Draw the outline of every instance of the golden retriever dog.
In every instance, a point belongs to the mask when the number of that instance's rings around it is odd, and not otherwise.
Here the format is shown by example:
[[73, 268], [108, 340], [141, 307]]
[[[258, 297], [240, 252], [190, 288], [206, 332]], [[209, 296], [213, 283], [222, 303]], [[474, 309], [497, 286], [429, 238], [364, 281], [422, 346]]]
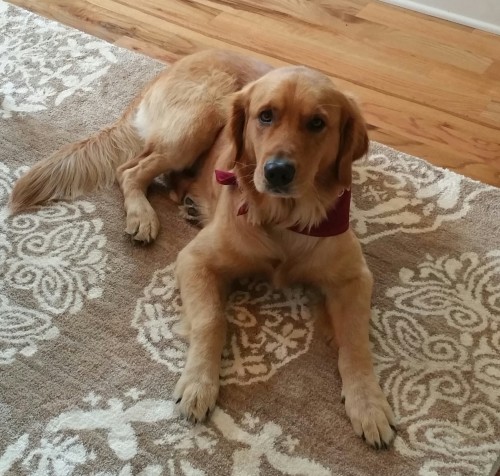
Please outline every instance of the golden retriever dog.
[[336, 88], [327, 76], [302, 66], [273, 69], [264, 63], [228, 52], [210, 51], [198, 53], [180, 60], [150, 83], [115, 124], [87, 139], [68, 146], [34, 166], [14, 185], [10, 205], [14, 213], [49, 200], [70, 199], [117, 182], [123, 192], [126, 215], [126, 232], [139, 242], [151, 242], [159, 232], [159, 220], [146, 195], [148, 186], [158, 175], [169, 174], [173, 183], [172, 197], [185, 204], [188, 215], [197, 215], [204, 228], [178, 255], [176, 271], [190, 343], [185, 367], [173, 393], [181, 413], [192, 421], [204, 420], [217, 402], [221, 356], [226, 337], [225, 300], [230, 283], [241, 276], [266, 275], [278, 286], [299, 282], [314, 284], [322, 290], [338, 350], [338, 365], [342, 381], [342, 399], [355, 432], [377, 449], [388, 446], [395, 434], [393, 413], [375, 377], [369, 343], [369, 329], [372, 276], [348, 220], [352, 162], [368, 152], [367, 128], [355, 102]]

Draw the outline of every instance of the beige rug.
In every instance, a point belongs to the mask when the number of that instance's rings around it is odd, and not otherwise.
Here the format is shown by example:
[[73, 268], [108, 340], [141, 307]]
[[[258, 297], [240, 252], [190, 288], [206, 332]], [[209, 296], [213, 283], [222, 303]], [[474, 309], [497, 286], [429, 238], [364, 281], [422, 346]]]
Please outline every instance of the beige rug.
[[375, 143], [369, 159], [356, 165], [352, 225], [362, 241], [377, 283], [373, 304], [372, 341], [380, 379], [399, 420], [399, 432], [393, 449], [378, 452], [367, 447], [352, 431], [340, 400], [340, 383], [334, 354], [319, 326], [312, 319], [315, 297], [302, 287], [274, 291], [266, 282], [242, 282], [232, 295], [227, 311], [231, 331], [224, 357], [220, 404], [208, 425], [191, 426], [177, 416], [171, 394], [182, 367], [186, 345], [172, 330], [181, 306], [171, 272], [177, 252], [197, 231], [180, 219], [159, 185], [150, 195], [164, 225], [157, 243], [148, 248], [133, 247], [124, 235], [123, 213], [118, 189], [74, 203], [62, 203], [11, 219], [5, 206], [12, 183], [26, 167], [57, 148], [111, 122], [147, 80], [163, 66], [0, 2], [0, 474], [16, 475], [294, 475], [486, 475], [492, 471], [500, 449], [500, 192]]

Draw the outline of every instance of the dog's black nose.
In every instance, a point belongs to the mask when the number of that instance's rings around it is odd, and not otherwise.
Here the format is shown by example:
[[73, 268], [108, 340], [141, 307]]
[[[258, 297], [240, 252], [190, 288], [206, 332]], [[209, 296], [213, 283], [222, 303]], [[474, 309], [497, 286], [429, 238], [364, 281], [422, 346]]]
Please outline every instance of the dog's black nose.
[[268, 183], [272, 188], [276, 188], [278, 189], [290, 184], [294, 178], [295, 172], [295, 166], [288, 159], [280, 158], [273, 158], [268, 160], [264, 166], [264, 175]]

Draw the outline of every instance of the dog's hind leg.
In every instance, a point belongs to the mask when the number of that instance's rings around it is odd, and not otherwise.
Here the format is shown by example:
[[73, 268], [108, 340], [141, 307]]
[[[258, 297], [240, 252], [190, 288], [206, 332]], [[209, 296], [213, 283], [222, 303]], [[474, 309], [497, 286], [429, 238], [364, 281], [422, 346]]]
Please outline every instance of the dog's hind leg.
[[164, 172], [164, 168], [161, 155], [153, 150], [147, 149], [139, 156], [126, 163], [117, 170], [117, 178], [124, 196], [124, 203], [126, 214], [126, 233], [130, 235], [134, 241], [149, 243], [156, 238], [160, 227], [157, 215], [146, 196], [146, 192], [147, 188], [154, 178]]
[[[194, 55], [175, 64], [147, 90], [134, 113], [133, 126], [145, 145], [144, 152], [121, 166], [117, 171], [117, 178], [124, 195], [127, 218], [127, 231], [136, 241], [149, 242], [156, 238], [159, 226], [157, 217], [146, 197], [147, 188], [154, 178], [160, 175], [190, 169], [203, 154], [211, 148], [219, 132], [224, 126], [230, 113], [231, 95], [241, 87], [240, 68], [229, 62], [226, 55], [209, 53], [205, 55]], [[261, 73], [259, 66], [254, 73], [257, 78]]]
[[[124, 204], [126, 212], [126, 232], [136, 241], [148, 243], [155, 239], [159, 230], [159, 220], [146, 195], [147, 188], [156, 176], [175, 171], [180, 171], [191, 167], [204, 152], [211, 147], [222, 124], [222, 118], [219, 111], [214, 108], [194, 109], [190, 110], [188, 106], [181, 114], [185, 118], [193, 119], [180, 124], [175, 118], [172, 125], [154, 133], [146, 142], [146, 147], [141, 154], [125, 163], [117, 169], [117, 179], [124, 196]], [[180, 126], [177, 130], [173, 130], [173, 124]]]

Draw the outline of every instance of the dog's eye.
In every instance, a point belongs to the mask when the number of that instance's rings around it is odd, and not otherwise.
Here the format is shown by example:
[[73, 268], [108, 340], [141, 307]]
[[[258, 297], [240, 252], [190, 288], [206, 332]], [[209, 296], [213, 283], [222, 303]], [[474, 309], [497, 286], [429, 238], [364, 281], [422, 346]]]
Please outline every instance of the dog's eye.
[[318, 132], [322, 130], [323, 130], [326, 125], [324, 120], [320, 117], [313, 117], [308, 123], [307, 125], [308, 129], [314, 132]]
[[262, 124], [267, 125], [271, 124], [273, 120], [273, 113], [271, 109], [270, 109], [262, 111], [259, 115], [259, 120]]

